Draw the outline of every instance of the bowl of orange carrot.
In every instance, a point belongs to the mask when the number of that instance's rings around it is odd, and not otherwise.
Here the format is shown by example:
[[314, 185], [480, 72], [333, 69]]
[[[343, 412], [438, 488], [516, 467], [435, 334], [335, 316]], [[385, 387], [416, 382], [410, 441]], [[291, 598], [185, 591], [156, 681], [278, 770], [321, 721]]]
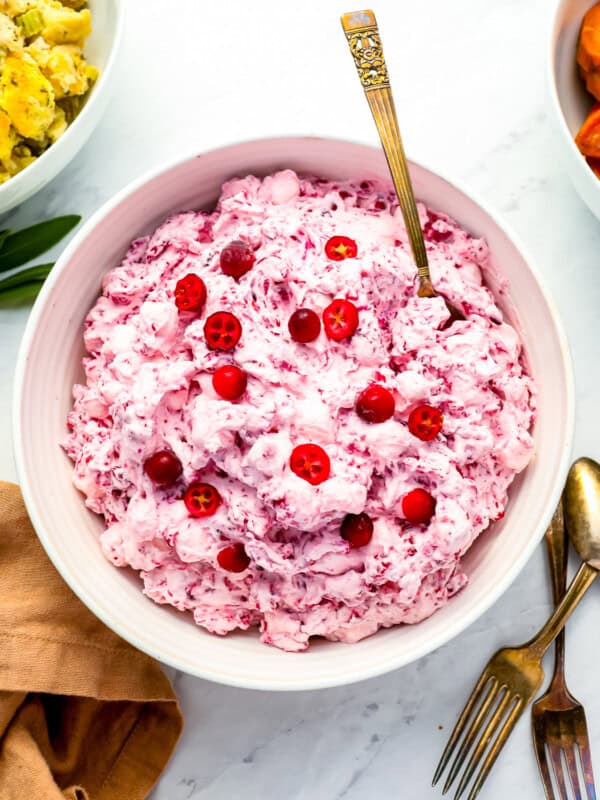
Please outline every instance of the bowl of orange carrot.
[[558, 0], [554, 8], [549, 40], [548, 63], [548, 84], [551, 110], [561, 142], [561, 149], [567, 170], [581, 198], [600, 220], [600, 3], [593, 0]]

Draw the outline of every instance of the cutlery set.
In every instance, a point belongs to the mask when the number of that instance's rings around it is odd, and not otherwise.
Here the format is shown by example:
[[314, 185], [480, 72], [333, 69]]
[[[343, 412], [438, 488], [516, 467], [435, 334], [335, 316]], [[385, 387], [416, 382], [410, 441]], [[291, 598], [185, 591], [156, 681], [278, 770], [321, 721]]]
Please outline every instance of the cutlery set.
[[[574, 800], [592, 800], [596, 798], [587, 725], [583, 707], [568, 693], [564, 673], [564, 625], [600, 571], [600, 465], [590, 459], [581, 458], [571, 467], [561, 501], [554, 515], [546, 535], [556, 609], [548, 621], [533, 639], [521, 646], [502, 649], [489, 661], [457, 722], [438, 765], [433, 781], [435, 786], [450, 763], [443, 793], [448, 792], [465, 764], [454, 798], [475, 799], [515, 725], [539, 689], [543, 679], [542, 658], [556, 638], [555, 670], [549, 691], [533, 705], [532, 726], [534, 745], [546, 796], [550, 800], [569, 800], [568, 783]], [[583, 562], [566, 593], [567, 534]]]

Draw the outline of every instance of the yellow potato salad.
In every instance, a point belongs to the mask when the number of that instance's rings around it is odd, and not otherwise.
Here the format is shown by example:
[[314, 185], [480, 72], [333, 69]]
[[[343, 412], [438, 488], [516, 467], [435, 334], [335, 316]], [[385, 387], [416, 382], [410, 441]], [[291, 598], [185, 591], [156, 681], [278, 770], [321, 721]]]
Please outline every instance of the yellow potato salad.
[[98, 76], [98, 70], [86, 62], [83, 53], [83, 46], [91, 31], [91, 14], [83, 0], [0, 0], [0, 183], [3, 183], [29, 165], [60, 137], [79, 112], [85, 97]]

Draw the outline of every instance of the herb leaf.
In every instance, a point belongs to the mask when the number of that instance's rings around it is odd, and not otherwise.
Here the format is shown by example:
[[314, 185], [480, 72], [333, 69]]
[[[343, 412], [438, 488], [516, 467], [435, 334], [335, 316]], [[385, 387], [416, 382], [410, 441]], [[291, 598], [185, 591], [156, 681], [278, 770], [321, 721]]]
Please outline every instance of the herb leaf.
[[19, 286], [14, 286], [0, 293], [0, 308], [16, 307], [22, 305], [33, 302], [43, 285], [44, 281], [33, 281]]
[[3, 246], [6, 239], [11, 233], [12, 232], [8, 229], [2, 229], [4, 230], [0, 230], [0, 251], [2, 247]]
[[5, 291], [31, 282], [44, 281], [47, 276], [54, 265], [52, 262], [48, 264], [41, 264], [30, 268], [24, 269], [8, 277], [0, 279], [0, 298]]
[[19, 266], [40, 255], [56, 244], [74, 228], [80, 222], [81, 217], [77, 215], [67, 215], [44, 222], [38, 224], [7, 235], [0, 248], [0, 272], [9, 270]]

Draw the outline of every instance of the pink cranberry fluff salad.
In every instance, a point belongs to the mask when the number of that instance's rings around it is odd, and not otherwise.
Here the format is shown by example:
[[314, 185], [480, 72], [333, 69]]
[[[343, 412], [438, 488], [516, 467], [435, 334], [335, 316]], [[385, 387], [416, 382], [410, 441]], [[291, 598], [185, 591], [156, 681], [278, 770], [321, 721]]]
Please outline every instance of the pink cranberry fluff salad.
[[139, 571], [148, 598], [192, 612], [195, 623], [218, 635], [258, 626], [262, 642], [290, 651], [305, 650], [312, 636], [353, 643], [384, 627], [424, 620], [467, 584], [459, 560], [481, 532], [504, 515], [509, 484], [531, 458], [536, 396], [517, 332], [506, 322], [483, 278], [489, 261], [487, 245], [445, 216], [419, 206], [434, 283], [469, 319], [452, 322], [442, 298], [418, 298], [416, 272], [391, 185], [370, 180], [341, 182], [302, 178], [286, 169], [263, 179], [251, 176], [226, 182], [215, 211], [176, 213], [151, 235], [134, 242], [122, 263], [105, 277], [102, 293], [85, 322], [85, 385], [75, 385], [66, 450], [75, 463], [74, 481], [90, 509], [103, 516], [107, 525], [100, 538], [102, 550], [114, 565]]

